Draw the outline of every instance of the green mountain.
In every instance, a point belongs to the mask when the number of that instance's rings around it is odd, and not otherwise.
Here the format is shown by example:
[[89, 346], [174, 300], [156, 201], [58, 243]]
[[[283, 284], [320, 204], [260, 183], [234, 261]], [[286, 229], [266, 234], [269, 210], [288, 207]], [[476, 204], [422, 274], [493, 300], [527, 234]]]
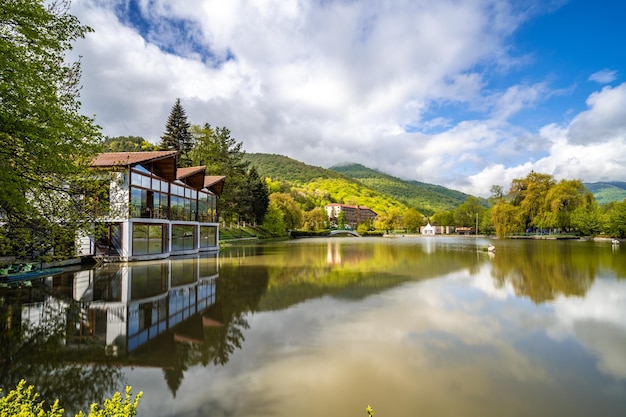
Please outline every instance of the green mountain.
[[386, 194], [402, 202], [407, 206], [415, 208], [423, 214], [430, 215], [435, 212], [446, 211], [453, 209], [466, 201], [469, 195], [464, 193], [439, 186], [416, 181], [407, 181], [382, 173], [359, 164], [349, 164], [339, 166], [331, 167], [330, 170], [338, 172], [344, 175], [357, 180], [372, 189]]
[[320, 167], [308, 165], [297, 160], [284, 156], [275, 154], [253, 153], [246, 153], [243, 158], [255, 166], [261, 176], [272, 178], [274, 180], [291, 182], [306, 183], [321, 178], [327, 179], [332, 178], [346, 178], [343, 175]]
[[379, 172], [358, 164], [345, 165], [329, 169], [308, 165], [302, 162], [284, 156], [272, 154], [247, 153], [244, 158], [257, 168], [260, 175], [272, 179], [272, 184], [280, 183], [281, 191], [290, 193], [299, 197], [298, 201], [307, 209], [331, 203], [356, 204], [370, 207], [378, 213], [386, 213], [391, 206], [403, 210], [411, 206], [427, 216], [439, 211], [450, 210], [464, 202], [469, 195], [439, 186], [412, 181], [405, 181]]
[[607, 182], [585, 183], [584, 184], [588, 190], [592, 193], [600, 205], [612, 202], [620, 202], [626, 200], [626, 182], [612, 181], [614, 182]]

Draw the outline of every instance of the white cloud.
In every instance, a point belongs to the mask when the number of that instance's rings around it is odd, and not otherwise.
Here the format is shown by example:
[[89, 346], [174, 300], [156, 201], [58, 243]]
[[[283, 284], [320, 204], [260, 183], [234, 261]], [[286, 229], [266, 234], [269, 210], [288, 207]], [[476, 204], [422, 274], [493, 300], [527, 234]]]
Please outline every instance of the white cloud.
[[[497, 172], [508, 179], [527, 168], [552, 167], [553, 172], [572, 172], [585, 180], [618, 173], [623, 156], [612, 154], [616, 164], [595, 168], [578, 164], [587, 171], [565, 169], [562, 155], [577, 152], [587, 156], [590, 150], [576, 145], [619, 144], [624, 132], [624, 87], [606, 88], [588, 98], [589, 111], [579, 114], [562, 134], [570, 140], [558, 149], [551, 147], [556, 138], [512, 124], [509, 120], [555, 94], [547, 82], [509, 83], [494, 90], [489, 77], [524, 65], [523, 58], [512, 56], [508, 38], [532, 13], [541, 13], [542, 3], [534, 3], [522, 10], [517, 5], [497, 0], [469, 1], [395, 1], [391, 3], [323, 2], [305, 0], [223, 1], [144, 0], [138, 3], [135, 20], [130, 18], [130, 3], [122, 0], [78, 0], [72, 3], [73, 12], [96, 31], [77, 43], [73, 55], [82, 55], [83, 79], [82, 101], [85, 114], [95, 114], [106, 135], [138, 135], [157, 143], [174, 99], [180, 98], [191, 123], [227, 126], [248, 152], [280, 153], [314, 165], [327, 166], [352, 160], [399, 177], [443, 185], [480, 196], [488, 193]], [[597, 80], [617, 75], [609, 69], [592, 77]]]
[[589, 76], [589, 80], [597, 82], [603, 84], [607, 84], [612, 82], [617, 79], [618, 72], [615, 70], [603, 69]]
[[614, 88], [607, 86], [600, 91], [591, 94], [587, 100], [587, 105], [591, 108], [587, 111], [583, 112], [576, 116], [570, 125], [567, 135], [569, 141], [575, 144], [584, 144], [617, 140], [624, 140], [626, 137], [626, 82]]

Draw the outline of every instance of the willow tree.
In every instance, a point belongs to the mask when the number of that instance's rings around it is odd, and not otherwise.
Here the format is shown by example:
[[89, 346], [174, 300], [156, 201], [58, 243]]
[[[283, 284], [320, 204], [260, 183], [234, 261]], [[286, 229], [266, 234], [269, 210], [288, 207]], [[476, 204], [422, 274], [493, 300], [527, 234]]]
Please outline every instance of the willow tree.
[[92, 119], [81, 114], [79, 96], [80, 62], [67, 62], [66, 56], [74, 41], [83, 37], [92, 30], [68, 12], [69, 3], [64, 1], [48, 2], [41, 0], [4, 0], [0, 9], [0, 213], [4, 226], [1, 232], [2, 253], [21, 256], [29, 252], [41, 253], [48, 250], [52, 227], [61, 233], [77, 223], [80, 202], [73, 192], [79, 192], [82, 185], [72, 184], [70, 179], [79, 176], [91, 160], [101, 133]]
[[541, 227], [542, 223], [542, 215], [544, 211], [546, 197], [551, 187], [555, 184], [555, 180], [551, 175], [532, 172], [525, 177], [513, 180], [508, 195], [509, 200], [512, 205], [519, 208], [518, 215], [518, 219], [522, 222], [524, 229], [535, 227]]

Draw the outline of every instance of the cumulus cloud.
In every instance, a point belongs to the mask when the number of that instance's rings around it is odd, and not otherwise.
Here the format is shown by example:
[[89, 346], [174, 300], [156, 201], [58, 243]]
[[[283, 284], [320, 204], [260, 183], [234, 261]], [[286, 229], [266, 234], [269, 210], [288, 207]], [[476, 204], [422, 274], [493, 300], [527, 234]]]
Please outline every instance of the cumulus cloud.
[[[266, 0], [257, 2], [205, 0], [196, 2], [180, 0], [80, 0], [72, 3], [72, 12], [96, 31], [77, 43], [73, 54], [82, 56], [83, 111], [94, 115], [106, 135], [137, 135], [157, 143], [174, 100], [180, 98], [191, 123], [227, 126], [248, 152], [280, 153], [322, 167], [348, 161], [358, 162], [399, 177], [443, 185], [477, 195], [486, 195], [496, 172], [504, 169], [506, 177], [572, 150], [590, 153], [574, 146], [618, 142], [623, 135], [623, 86], [607, 88], [588, 97], [588, 110], [578, 115], [562, 133], [569, 140], [552, 156], [554, 138], [510, 121], [548, 99], [555, 91], [548, 81], [524, 82], [507, 81], [504, 86], [494, 86], [490, 77], [525, 65], [523, 56], [514, 56], [509, 41], [516, 29], [535, 14], [551, 12], [556, 6], [534, 1], [521, 7], [516, 3], [497, 0], [465, 1], [400, 0], [392, 3], [322, 2], [303, 0]], [[616, 77], [616, 71], [604, 70], [591, 77], [596, 81]]]

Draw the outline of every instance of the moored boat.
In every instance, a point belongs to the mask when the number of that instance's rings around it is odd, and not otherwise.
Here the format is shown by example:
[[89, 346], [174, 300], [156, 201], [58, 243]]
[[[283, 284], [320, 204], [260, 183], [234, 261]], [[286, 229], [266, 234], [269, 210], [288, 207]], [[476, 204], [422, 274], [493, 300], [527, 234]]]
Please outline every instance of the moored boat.
[[60, 268], [46, 268], [40, 269], [35, 267], [31, 264], [21, 264], [17, 265], [10, 265], [0, 269], [0, 283], [15, 283], [29, 281], [38, 278], [51, 276], [59, 274], [64, 271]]

